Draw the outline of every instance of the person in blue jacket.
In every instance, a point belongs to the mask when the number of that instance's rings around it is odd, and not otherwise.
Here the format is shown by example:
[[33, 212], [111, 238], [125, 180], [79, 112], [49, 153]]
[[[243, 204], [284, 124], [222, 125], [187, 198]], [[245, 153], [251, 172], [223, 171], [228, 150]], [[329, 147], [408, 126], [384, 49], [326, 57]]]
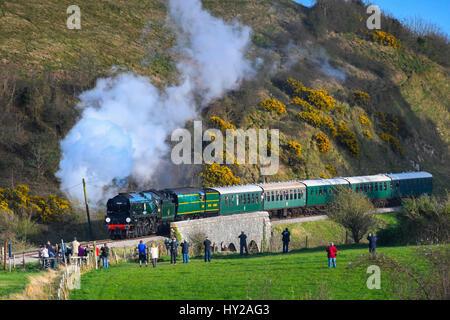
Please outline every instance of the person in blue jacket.
[[139, 258], [139, 264], [141, 268], [142, 266], [142, 262], [145, 262], [146, 267], [148, 267], [147, 256], [147, 247], [143, 242], [141, 239], [140, 242], [138, 246]]
[[188, 263], [189, 261], [189, 244], [185, 239], [180, 245], [182, 248], [183, 263]]
[[373, 254], [371, 255], [374, 255], [376, 250], [376, 243], [377, 239], [375, 233], [369, 233], [367, 239], [369, 242], [369, 252]]

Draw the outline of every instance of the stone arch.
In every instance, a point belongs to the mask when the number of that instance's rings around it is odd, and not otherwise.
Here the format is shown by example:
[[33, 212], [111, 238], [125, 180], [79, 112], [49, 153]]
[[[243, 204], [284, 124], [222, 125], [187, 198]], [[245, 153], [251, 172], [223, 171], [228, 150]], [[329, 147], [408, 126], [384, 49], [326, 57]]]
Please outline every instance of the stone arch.
[[259, 249], [257, 243], [253, 240], [251, 240], [248, 246], [248, 249], [249, 253], [258, 253], [259, 251]]
[[234, 252], [236, 252], [237, 251], [235, 245], [232, 243], [231, 242], [228, 246], [229, 251]]

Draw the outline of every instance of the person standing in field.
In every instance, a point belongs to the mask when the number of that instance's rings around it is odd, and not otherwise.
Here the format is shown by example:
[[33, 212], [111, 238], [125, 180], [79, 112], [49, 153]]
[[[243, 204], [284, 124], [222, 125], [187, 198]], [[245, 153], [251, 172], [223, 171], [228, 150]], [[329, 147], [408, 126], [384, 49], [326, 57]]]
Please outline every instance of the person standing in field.
[[107, 245], [107, 243], [105, 243], [103, 247], [101, 249], [101, 255], [103, 262], [103, 267], [104, 269], [108, 269], [109, 267], [109, 249]]
[[171, 242], [170, 243], [170, 250], [171, 260], [171, 264], [176, 264], [177, 253], [178, 247], [178, 239], [177, 241], [176, 237], [173, 237]]
[[42, 249], [42, 255], [43, 267], [47, 268], [48, 266], [49, 252], [47, 247], [45, 245]]
[[72, 255], [78, 255], [78, 251], [80, 243], [77, 240], [75, 236], [74, 239], [71, 245], [72, 251]]
[[376, 247], [376, 243], [377, 239], [375, 235], [375, 233], [369, 233], [367, 239], [369, 242], [369, 252], [373, 254], [371, 255], [375, 255]]
[[188, 263], [189, 261], [189, 243], [185, 240], [181, 243], [183, 259], [183, 263]]
[[206, 237], [204, 242], [205, 250], [205, 263], [207, 262], [211, 262], [211, 241]]
[[290, 240], [290, 233], [287, 227], [282, 233], [283, 251], [283, 253], [287, 253], [288, 252], [288, 248]]
[[141, 268], [142, 266], [142, 262], [145, 262], [146, 267], [148, 267], [147, 259], [146, 254], [147, 247], [146, 246], [141, 239], [140, 242], [138, 246], [139, 258], [139, 264]]
[[155, 268], [157, 263], [157, 261], [159, 254], [159, 250], [155, 243], [153, 242], [151, 246], [150, 254], [153, 267]]
[[326, 248], [328, 259], [328, 268], [331, 268], [331, 263], [333, 263], [333, 268], [336, 268], [336, 256], [338, 251], [333, 242], [331, 242], [329, 247]]
[[247, 240], [247, 234], [246, 236], [243, 230], [240, 235], [238, 237], [240, 240], [240, 255], [243, 255], [244, 248], [245, 250], [246, 255], [248, 255], [248, 250], [247, 243], [246, 238]]

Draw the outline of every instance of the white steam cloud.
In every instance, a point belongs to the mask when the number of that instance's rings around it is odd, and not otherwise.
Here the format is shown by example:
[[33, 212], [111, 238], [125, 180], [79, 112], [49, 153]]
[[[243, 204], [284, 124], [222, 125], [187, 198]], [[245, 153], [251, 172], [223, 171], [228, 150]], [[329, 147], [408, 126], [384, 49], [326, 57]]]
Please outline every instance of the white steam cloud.
[[236, 89], [243, 79], [253, 74], [250, 62], [244, 57], [250, 42], [251, 29], [236, 22], [227, 23], [212, 16], [202, 9], [200, 0], [169, 0], [169, 22], [174, 25], [177, 35], [178, 45], [175, 49], [182, 55], [177, 65], [180, 76], [179, 85], [170, 87], [161, 92], [152, 85], [149, 79], [131, 72], [123, 73], [111, 78], [98, 80], [95, 88], [81, 94], [79, 107], [83, 109], [81, 118], [61, 143], [63, 156], [56, 176], [61, 179], [61, 187], [73, 200], [82, 201], [83, 195], [80, 187], [72, 188], [86, 178], [89, 197], [94, 203], [103, 200], [117, 192], [112, 185], [124, 181], [130, 176], [143, 184], [151, 179], [161, 158], [170, 151], [165, 141], [173, 130], [183, 126], [187, 120], [195, 118], [199, 109], [211, 100], [219, 97], [229, 90]]

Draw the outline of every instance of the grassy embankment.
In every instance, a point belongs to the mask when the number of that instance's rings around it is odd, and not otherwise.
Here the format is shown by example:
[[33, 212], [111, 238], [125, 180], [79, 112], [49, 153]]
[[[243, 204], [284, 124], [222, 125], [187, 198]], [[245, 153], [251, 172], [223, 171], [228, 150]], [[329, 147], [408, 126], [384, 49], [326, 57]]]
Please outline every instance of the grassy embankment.
[[27, 270], [20, 268], [13, 269], [11, 273], [10, 273], [7, 267], [7, 271], [3, 270], [3, 265], [1, 265], [0, 274], [0, 299], [4, 299], [13, 294], [18, 293], [22, 291], [26, 288], [29, 283], [31, 277], [36, 275], [40, 273], [41, 271], [36, 264], [27, 264]]

